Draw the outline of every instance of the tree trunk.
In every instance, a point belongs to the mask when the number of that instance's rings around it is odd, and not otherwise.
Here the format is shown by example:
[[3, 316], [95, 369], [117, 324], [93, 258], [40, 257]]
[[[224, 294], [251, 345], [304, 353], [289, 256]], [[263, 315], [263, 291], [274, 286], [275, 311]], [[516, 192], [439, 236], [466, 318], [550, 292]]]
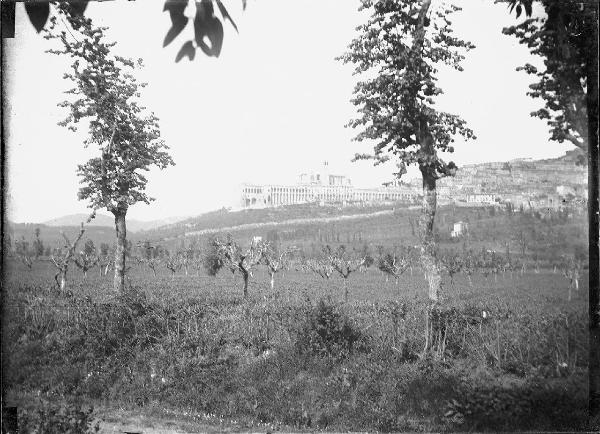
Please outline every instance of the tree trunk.
[[245, 300], [247, 297], [248, 293], [249, 273], [249, 272], [244, 269], [241, 269], [243, 280], [243, 293]]
[[60, 273], [60, 283], [59, 287], [61, 292], [65, 290], [66, 289], [67, 273], [68, 270], [66, 266]]
[[125, 288], [125, 274], [126, 252], [126, 223], [125, 219], [126, 215], [126, 210], [112, 211], [115, 216], [116, 240], [115, 258], [114, 265], [114, 276], [113, 287], [116, 292], [124, 292]]
[[349, 291], [348, 287], [347, 278], [344, 278], [343, 282], [344, 288], [344, 301], [347, 303], [349, 299]]
[[274, 288], [274, 279], [275, 273], [271, 271], [270, 274], [270, 285], [272, 291]]
[[425, 169], [422, 169], [423, 181], [423, 197], [422, 210], [419, 222], [419, 235], [421, 243], [421, 260], [426, 279], [428, 283], [428, 294], [430, 302], [434, 303], [438, 303], [441, 287], [441, 276], [439, 268], [435, 260], [435, 244], [433, 228], [436, 209], [436, 178]]

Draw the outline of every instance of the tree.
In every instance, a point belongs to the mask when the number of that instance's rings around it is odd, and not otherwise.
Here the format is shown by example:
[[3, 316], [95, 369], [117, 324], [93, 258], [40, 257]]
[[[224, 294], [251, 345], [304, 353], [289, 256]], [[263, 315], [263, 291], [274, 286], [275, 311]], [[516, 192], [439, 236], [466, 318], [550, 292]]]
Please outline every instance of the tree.
[[205, 250], [202, 258], [202, 262], [205, 270], [209, 276], [216, 276], [219, 270], [224, 266], [224, 262], [221, 256], [217, 237], [212, 237], [207, 240], [207, 246]]
[[74, 263], [83, 273], [85, 279], [87, 276], [87, 272], [92, 268], [98, 264], [99, 260], [96, 250], [95, 246], [92, 240], [88, 239], [84, 244], [84, 248], [74, 259]]
[[451, 162], [446, 163], [437, 152], [453, 152], [452, 142], [456, 133], [469, 140], [474, 134], [460, 117], [436, 109], [434, 98], [443, 92], [436, 84], [437, 64], [442, 63], [461, 71], [462, 51], [474, 48], [472, 44], [453, 36], [448, 16], [461, 8], [451, 5], [432, 10], [431, 0], [413, 1], [363, 0], [361, 9], [372, 9], [373, 13], [367, 23], [358, 27], [359, 36], [350, 43], [349, 51], [340, 58], [345, 63], [353, 63], [357, 74], [367, 73], [375, 76], [358, 83], [355, 88], [353, 104], [359, 107], [361, 116], [349, 123], [350, 127], [363, 129], [354, 140], [375, 140], [374, 153], [356, 155], [355, 160], [374, 159], [376, 165], [396, 157], [398, 169], [397, 178], [405, 174], [407, 165], [416, 164], [421, 172], [423, 181], [423, 205], [418, 227], [421, 244], [421, 261], [428, 280], [430, 302], [434, 305], [438, 302], [441, 285], [440, 271], [436, 263], [433, 230], [436, 207], [436, 184], [438, 179], [455, 173], [457, 167]]
[[160, 259], [158, 257], [158, 249], [150, 243], [151, 242], [147, 240], [138, 245], [140, 252], [140, 263], [144, 264], [153, 271], [154, 278], [157, 276], [156, 271], [160, 263]]
[[470, 286], [473, 286], [472, 276], [477, 270], [478, 266], [478, 262], [476, 256], [472, 250], [468, 250], [463, 253], [460, 261], [461, 263], [461, 271], [466, 274], [469, 282]]
[[[64, 232], [61, 232], [65, 242], [64, 246], [56, 250], [55, 254], [50, 257], [57, 270], [57, 272], [54, 277], [55, 282], [61, 291], [66, 290], [68, 269], [70, 261], [74, 259], [73, 258], [78, 244], [85, 232], [84, 224], [82, 221], [79, 233], [73, 242], [71, 242]], [[95, 216], [95, 212], [94, 210], [85, 223], [89, 223]]]
[[100, 243], [100, 252], [98, 256], [98, 263], [100, 275], [101, 277], [108, 274], [109, 269], [113, 262], [111, 259], [110, 250], [110, 246], [106, 243]]
[[393, 252], [381, 253], [378, 262], [378, 269], [387, 275], [394, 277], [397, 286], [400, 276], [410, 267], [410, 259], [407, 255], [407, 250], [402, 248], [394, 248]]
[[324, 279], [329, 279], [333, 273], [334, 269], [331, 263], [325, 258], [308, 258], [303, 261], [303, 268], [313, 272], [319, 276]]
[[222, 241], [217, 238], [214, 241], [218, 248], [219, 255], [223, 258], [223, 262], [227, 263], [231, 269], [239, 270], [243, 279], [243, 293], [245, 299], [248, 295], [248, 289], [249, 279], [252, 275], [252, 269], [259, 264], [262, 258], [264, 249], [263, 243], [251, 243], [249, 248], [245, 250], [241, 248], [229, 233], [226, 240]]
[[568, 297], [568, 301], [572, 301], [572, 290], [574, 287], [577, 292], [579, 289], [579, 280], [582, 267], [581, 260], [577, 259], [573, 256], [563, 256], [563, 261], [561, 269], [563, 275], [569, 280]]
[[444, 269], [448, 274], [450, 278], [450, 282], [453, 287], [454, 283], [454, 276], [462, 270], [462, 264], [461, 257], [458, 252], [452, 250], [443, 252], [440, 256], [440, 260], [442, 264]]
[[[55, 54], [73, 57], [72, 71], [64, 76], [76, 85], [67, 92], [71, 100], [58, 104], [68, 110], [69, 116], [59, 124], [75, 131], [81, 120], [87, 119], [89, 136], [84, 143], [86, 147], [92, 145], [97, 146], [102, 154], [77, 167], [82, 184], [78, 196], [80, 200], [88, 200], [92, 209], [105, 208], [115, 216], [116, 236], [114, 290], [124, 292], [126, 263], [126, 215], [129, 207], [139, 202], [148, 204], [152, 199], [145, 192], [147, 180], [142, 173], [154, 166], [162, 169], [174, 164], [167, 152], [168, 148], [161, 139], [158, 120], [154, 114], [147, 115], [137, 101], [144, 84], [139, 83], [130, 73], [137, 67], [142, 66], [141, 59], [136, 62], [111, 54], [112, 43], [106, 42], [105, 28], [92, 26], [91, 20], [81, 17], [72, 17], [71, 23], [77, 35], [75, 41], [70, 41], [64, 31], [58, 32], [56, 16], [51, 16], [51, 27], [47, 32], [46, 38], [59, 41], [63, 49], [48, 51]], [[56, 6], [61, 11], [65, 11], [70, 5], [61, 3]]]
[[39, 257], [44, 255], [44, 251], [45, 251], [43, 242], [40, 238], [40, 227], [36, 228], [34, 233], [35, 237], [33, 243], [33, 252], [36, 259], [36, 261]]
[[333, 250], [330, 246], [325, 246], [323, 250], [325, 256], [335, 271], [343, 278], [344, 285], [344, 301], [347, 302], [349, 298], [349, 290], [347, 281], [350, 275], [361, 268], [365, 263], [368, 257], [364, 256], [358, 256], [349, 254], [344, 246], [342, 245]]
[[23, 235], [20, 240], [15, 241], [15, 250], [16, 255], [23, 264], [30, 270], [32, 269], [32, 258], [30, 248], [28, 243]]
[[[599, 214], [600, 208], [598, 184], [599, 169], [598, 115], [598, 2], [593, 1], [585, 2], [570, 0], [539, 0], [546, 14], [546, 19], [535, 19], [529, 18], [522, 23], [505, 29], [504, 33], [516, 36], [520, 43], [527, 44], [532, 52], [544, 58], [545, 70], [539, 70], [531, 65], [525, 65], [522, 69], [540, 79], [533, 84], [528, 95], [544, 100], [544, 107], [531, 114], [546, 120], [550, 127], [551, 139], [561, 142], [568, 140], [587, 153], [588, 175], [588, 226], [590, 261], [596, 272], [589, 272], [589, 311], [590, 343], [589, 408], [591, 417], [600, 415], [600, 279], [597, 269], [600, 259], [599, 238]], [[518, 17], [524, 8], [527, 16], [531, 18], [533, 0], [508, 0], [511, 10], [515, 9]]]
[[[526, 44], [532, 53], [544, 59], [544, 65], [541, 69], [529, 63], [516, 69], [536, 77], [537, 81], [530, 85], [529, 97], [542, 99], [545, 105], [530, 115], [545, 120], [550, 128], [550, 139], [560, 143], [567, 141], [587, 152], [589, 139], [587, 120], [586, 94], [588, 73], [587, 66], [589, 53], [589, 34], [585, 31], [590, 25], [587, 21], [594, 18], [580, 1], [568, 0], [543, 0], [539, 2], [547, 16], [531, 18], [533, 1], [511, 2], [511, 8], [516, 7], [517, 18], [521, 13], [523, 7], [529, 18], [520, 23], [503, 29], [504, 34], [516, 37], [521, 44]], [[582, 154], [581, 162], [585, 161]]]
[[181, 269], [182, 265], [182, 263], [178, 254], [174, 254], [168, 256], [164, 258], [164, 261], [166, 268], [170, 270], [173, 278], [174, 278], [176, 272]]
[[286, 249], [282, 250], [268, 241], [263, 243], [263, 248], [262, 246], [263, 253], [262, 258], [266, 266], [270, 276], [270, 286], [272, 291], [274, 288], [274, 282], [275, 274], [287, 268], [289, 263], [288, 258], [290, 251]]

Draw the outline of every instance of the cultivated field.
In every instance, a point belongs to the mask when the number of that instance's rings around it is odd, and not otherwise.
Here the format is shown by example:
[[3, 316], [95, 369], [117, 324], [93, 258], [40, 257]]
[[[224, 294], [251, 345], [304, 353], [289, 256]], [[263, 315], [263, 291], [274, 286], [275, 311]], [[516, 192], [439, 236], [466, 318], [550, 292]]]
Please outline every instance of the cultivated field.
[[439, 360], [420, 356], [424, 345], [425, 280], [418, 267], [402, 276], [397, 284], [374, 269], [350, 275], [348, 304], [343, 302], [343, 281], [337, 275], [325, 280], [312, 273], [292, 269], [278, 274], [272, 291], [266, 271], [257, 269], [250, 281], [248, 300], [243, 300], [241, 276], [223, 270], [214, 278], [203, 272], [171, 274], [163, 268], [156, 277], [142, 265], [133, 265], [128, 274], [131, 287], [126, 297], [113, 294], [111, 276], [100, 277], [97, 269], [90, 271], [86, 280], [77, 269], [70, 271], [70, 289], [61, 295], [52, 288], [53, 270], [48, 262], [36, 262], [31, 271], [18, 262], [9, 262], [5, 281], [4, 314], [5, 371], [9, 401], [30, 409], [31, 398], [118, 406], [164, 412], [176, 410], [239, 429], [263, 426], [282, 429], [365, 430], [445, 430], [584, 429], [587, 422], [587, 274], [571, 302], [567, 302], [568, 279], [549, 270], [493, 276], [473, 275], [472, 286], [463, 275], [455, 276], [453, 285], [445, 282], [446, 312], [440, 327], [445, 337], [445, 353]]

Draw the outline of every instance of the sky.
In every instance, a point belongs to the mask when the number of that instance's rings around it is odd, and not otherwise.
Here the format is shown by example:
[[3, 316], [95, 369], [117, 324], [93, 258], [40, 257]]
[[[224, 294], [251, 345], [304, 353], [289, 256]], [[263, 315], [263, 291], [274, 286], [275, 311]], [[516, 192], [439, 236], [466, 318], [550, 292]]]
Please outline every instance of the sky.
[[[366, 13], [357, 11], [359, 0], [250, 0], [244, 12], [241, 0], [224, 2], [239, 28], [239, 33], [226, 21], [224, 43], [220, 58], [208, 58], [198, 50], [195, 61], [174, 62], [179, 47], [194, 35], [191, 25], [168, 47], [162, 48], [163, 38], [170, 26], [169, 14], [162, 11], [162, 1], [117, 1], [91, 2], [85, 14], [109, 29], [107, 33], [117, 44], [114, 49], [121, 55], [144, 59], [145, 68], [135, 72], [137, 77], [149, 84], [143, 91], [142, 102], [160, 118], [161, 133], [177, 166], [149, 173], [148, 193], [157, 200], [150, 205], [139, 204], [129, 208], [128, 217], [143, 220], [195, 215], [225, 206], [238, 206], [242, 183], [296, 183], [298, 175], [328, 161], [332, 171], [349, 176], [356, 187], [373, 187], [390, 180], [394, 165], [374, 167], [370, 162], [350, 162], [354, 154], [372, 151], [372, 144], [351, 141], [358, 131], [344, 127], [357, 113], [350, 101], [356, 80], [352, 66], [336, 61], [356, 34], [355, 28], [367, 19]], [[6, 68], [3, 76], [7, 102], [4, 123], [7, 135], [8, 218], [14, 222], [41, 222], [66, 214], [86, 212], [86, 203], [77, 200], [77, 165], [96, 155], [98, 150], [82, 147], [85, 132], [73, 133], [56, 124], [65, 117], [65, 110], [57, 106], [70, 84], [62, 77], [69, 67], [69, 58], [44, 53], [51, 45], [28, 23], [22, 4], [17, 4], [16, 37], [5, 44]], [[527, 157], [544, 158], [561, 156], [570, 146], [549, 141], [546, 123], [528, 115], [542, 103], [525, 96], [531, 78], [514, 68], [527, 62], [541, 63], [513, 38], [501, 34], [502, 28], [515, 22], [504, 5], [496, 5], [490, 0], [457, 0], [463, 11], [453, 15], [454, 33], [474, 43], [477, 48], [467, 53], [462, 72], [441, 69], [438, 80], [445, 93], [438, 100], [439, 108], [463, 116], [478, 138], [466, 143], [457, 138], [453, 159], [458, 165]]]

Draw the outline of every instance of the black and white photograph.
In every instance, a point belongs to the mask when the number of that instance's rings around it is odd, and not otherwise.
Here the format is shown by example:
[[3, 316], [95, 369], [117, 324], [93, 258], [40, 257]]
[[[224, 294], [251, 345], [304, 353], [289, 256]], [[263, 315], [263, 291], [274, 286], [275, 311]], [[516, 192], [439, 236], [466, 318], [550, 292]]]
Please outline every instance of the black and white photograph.
[[139, 434], [321, 432], [600, 432], [600, 350], [598, 150], [598, 2], [588, 0], [1, 0], [2, 54], [2, 399], [2, 433], [134, 433]]

